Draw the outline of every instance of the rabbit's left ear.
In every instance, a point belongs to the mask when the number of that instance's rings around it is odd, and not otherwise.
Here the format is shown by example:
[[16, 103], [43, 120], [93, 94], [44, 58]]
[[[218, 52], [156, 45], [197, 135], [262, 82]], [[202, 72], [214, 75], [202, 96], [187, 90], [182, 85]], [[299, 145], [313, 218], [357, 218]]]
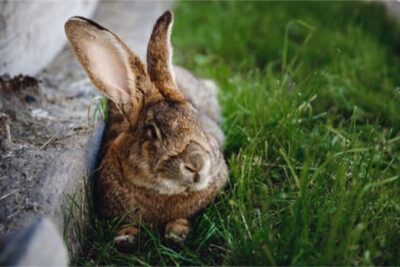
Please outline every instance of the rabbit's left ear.
[[172, 64], [172, 48], [170, 40], [172, 26], [173, 24], [173, 15], [171, 11], [166, 11], [157, 21], [154, 26], [147, 50], [147, 70], [152, 81], [160, 92], [167, 100], [178, 101], [184, 100], [184, 96], [178, 88], [176, 84]]
[[80, 17], [72, 17], [66, 22], [65, 27], [66, 34], [78, 59], [96, 88], [117, 105], [120, 110], [131, 123], [134, 124], [142, 108], [144, 102], [150, 100], [153, 93], [158, 90], [153, 90], [154, 87], [151, 82], [144, 65], [140, 60], [126, 45], [119, 37], [91, 20]]

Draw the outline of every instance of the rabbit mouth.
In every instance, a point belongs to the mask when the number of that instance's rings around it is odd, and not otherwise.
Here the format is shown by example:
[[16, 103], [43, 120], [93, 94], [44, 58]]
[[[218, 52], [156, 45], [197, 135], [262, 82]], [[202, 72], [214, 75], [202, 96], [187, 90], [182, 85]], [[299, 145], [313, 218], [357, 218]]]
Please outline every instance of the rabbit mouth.
[[161, 194], [168, 195], [173, 195], [185, 193], [190, 192], [194, 192], [201, 191], [205, 189], [209, 186], [211, 180], [211, 175], [207, 175], [200, 178], [199, 182], [176, 180], [166, 179], [162, 179], [159, 184], [156, 188], [156, 191]]
[[158, 186], [157, 185], [156, 191], [161, 194], [166, 195], [173, 195], [180, 194], [186, 192], [187, 192], [190, 187], [190, 184], [187, 185], [180, 182], [175, 181], [170, 179], [162, 179]]
[[157, 187], [156, 191], [161, 194], [166, 195], [174, 195], [193, 192], [201, 191], [205, 189], [209, 186], [209, 182], [195, 183], [196, 184], [190, 183], [185, 183], [185, 184], [174, 182], [176, 181], [168, 180], [163, 180], [163, 181], [160, 186]]
[[153, 189], [159, 193], [165, 195], [174, 195], [183, 193], [188, 192], [193, 192], [200, 191], [206, 189], [209, 185], [213, 178], [211, 158], [204, 161], [204, 165], [201, 170], [195, 173], [191, 171], [185, 170], [183, 162], [180, 166], [176, 177], [171, 177], [171, 173], [165, 172], [159, 172], [155, 179], [156, 183], [153, 183]]

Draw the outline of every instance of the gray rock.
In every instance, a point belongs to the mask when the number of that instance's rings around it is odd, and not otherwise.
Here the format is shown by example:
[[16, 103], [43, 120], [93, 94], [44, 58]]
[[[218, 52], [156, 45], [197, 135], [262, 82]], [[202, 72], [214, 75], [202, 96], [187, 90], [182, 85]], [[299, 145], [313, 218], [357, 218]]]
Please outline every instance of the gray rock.
[[0, 239], [0, 265], [3, 266], [68, 266], [68, 254], [62, 239], [55, 226], [48, 218], [40, 218], [23, 229], [9, 234], [6, 236]]
[[6, 73], [13, 75], [22, 74], [34, 75], [51, 62], [56, 55], [63, 47], [65, 43], [65, 38], [63, 32], [63, 25], [67, 18], [73, 15], [91, 16], [96, 7], [97, 1], [58, 1], [54, 2], [48, 1], [7, 1], [0, 1], [0, 75]]

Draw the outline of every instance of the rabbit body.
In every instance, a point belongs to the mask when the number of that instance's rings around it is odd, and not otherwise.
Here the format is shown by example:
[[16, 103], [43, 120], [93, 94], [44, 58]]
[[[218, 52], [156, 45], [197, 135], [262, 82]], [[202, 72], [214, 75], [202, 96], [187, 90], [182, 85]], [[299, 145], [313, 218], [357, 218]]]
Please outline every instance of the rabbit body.
[[221, 150], [223, 142], [223, 134], [218, 125], [220, 118], [220, 112], [216, 96], [217, 88], [213, 82], [199, 79], [183, 68], [173, 67], [171, 63], [172, 51], [170, 44], [170, 36], [173, 19], [171, 11], [167, 11], [156, 22], [148, 45], [147, 58], [147, 68], [135, 54], [116, 35], [94, 22], [80, 17], [74, 17], [67, 21], [65, 28], [67, 36], [78, 59], [96, 88], [109, 99], [109, 120], [105, 132], [98, 175], [95, 184], [95, 199], [99, 212], [106, 218], [122, 217], [127, 226], [122, 227], [115, 237], [117, 244], [132, 244], [139, 232], [139, 223], [155, 226], [165, 225], [166, 237], [176, 240], [184, 240], [190, 230], [189, 219], [212, 202], [218, 192], [225, 186], [228, 176], [228, 170]]
[[[218, 190], [216, 185], [211, 185], [202, 191], [194, 192], [187, 192], [171, 195], [161, 194], [153, 190], [131, 184], [126, 181], [122, 175], [122, 171], [115, 171], [115, 165], [119, 163], [110, 156], [107, 156], [102, 163], [101, 177], [98, 184], [101, 189], [97, 192], [101, 200], [99, 203], [103, 213], [107, 218], [111, 218], [123, 216], [126, 223], [131, 223], [140, 222], [152, 226], [159, 226], [181, 218], [190, 218], [199, 211], [208, 205], [214, 198]], [[125, 182], [120, 184], [121, 179]]]
[[[122, 156], [118, 153], [124, 150], [126, 143], [133, 143], [124, 133], [129, 131], [129, 124], [113, 102], [109, 101], [109, 123], [106, 128], [102, 155], [108, 154], [103, 159], [101, 164], [96, 195], [99, 209], [105, 217], [111, 218], [119, 216], [126, 216], [126, 221], [131, 222], [136, 219], [140, 219], [144, 223], [156, 226], [181, 218], [188, 218], [206, 206], [212, 201], [219, 190], [226, 182], [227, 170], [222, 157], [221, 161], [220, 180], [216, 183], [211, 185], [204, 190], [196, 192], [186, 192], [179, 194], [160, 194], [152, 189], [136, 186], [132, 183], [125, 183], [122, 167], [117, 159]], [[187, 100], [199, 111], [199, 118], [202, 129], [214, 137], [221, 149], [223, 142], [223, 133], [219, 126], [221, 118], [217, 97], [217, 86], [210, 81], [199, 79], [182, 67], [174, 66], [176, 82]], [[139, 165], [144, 159], [137, 159]], [[141, 148], [128, 148], [140, 150]], [[219, 149], [214, 147], [215, 151]], [[120, 180], [124, 185], [122, 187]]]

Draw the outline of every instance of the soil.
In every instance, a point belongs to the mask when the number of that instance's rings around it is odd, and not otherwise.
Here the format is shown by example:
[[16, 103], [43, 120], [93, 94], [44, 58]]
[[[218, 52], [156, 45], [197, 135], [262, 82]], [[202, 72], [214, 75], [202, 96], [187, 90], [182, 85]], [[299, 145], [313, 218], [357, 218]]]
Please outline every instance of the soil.
[[[54, 73], [58, 69], [66, 67], [59, 64], [69, 62], [65, 59], [72, 56], [67, 48], [47, 71], [43, 72], [40, 78], [20, 75], [12, 78], [7, 75], [0, 76], [0, 113], [7, 117], [11, 135], [11, 144], [0, 148], [0, 234], [24, 225], [34, 217], [41, 214], [46, 214], [49, 207], [53, 203], [48, 203], [49, 197], [41, 191], [47, 186], [52, 172], [52, 168], [58, 164], [61, 154], [78, 146], [83, 146], [90, 131], [87, 118], [87, 111], [92, 98], [95, 94], [88, 80], [79, 68], [72, 68], [76, 71]], [[70, 64], [74, 64], [71, 58]]]

